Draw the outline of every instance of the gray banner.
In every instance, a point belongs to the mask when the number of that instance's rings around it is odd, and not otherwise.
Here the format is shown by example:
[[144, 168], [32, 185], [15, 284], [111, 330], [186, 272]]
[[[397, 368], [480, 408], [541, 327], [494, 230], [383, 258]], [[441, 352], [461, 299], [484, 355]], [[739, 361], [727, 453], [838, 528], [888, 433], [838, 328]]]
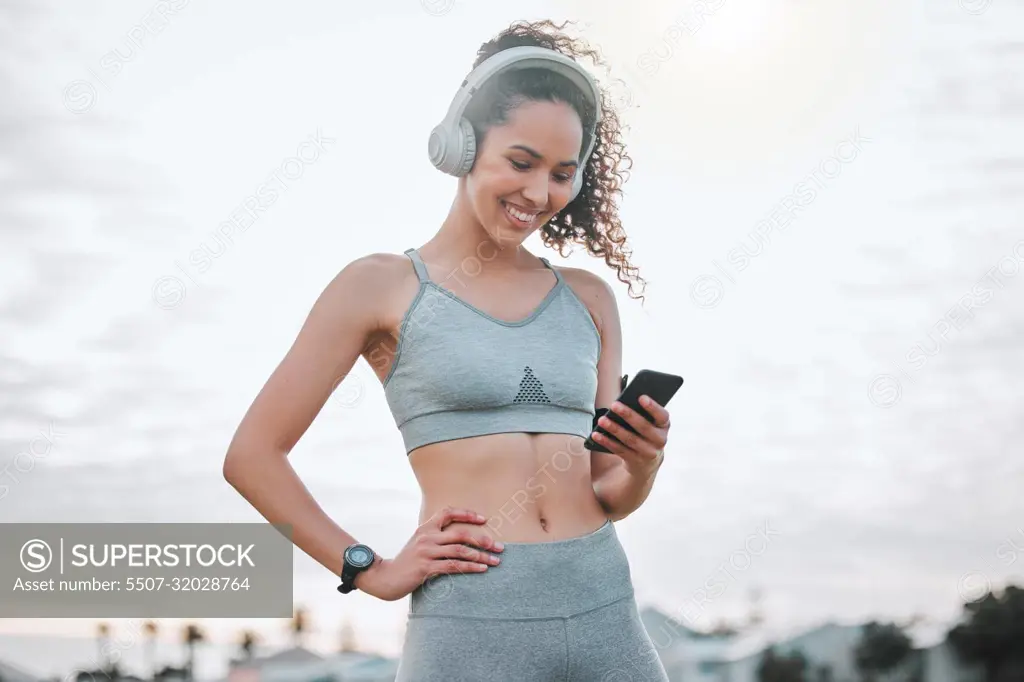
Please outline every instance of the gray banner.
[[293, 613], [293, 551], [291, 528], [263, 523], [180, 523], [72, 524], [0, 523], [0, 618], [143, 617], [147, 618], [244, 617], [291, 617]]

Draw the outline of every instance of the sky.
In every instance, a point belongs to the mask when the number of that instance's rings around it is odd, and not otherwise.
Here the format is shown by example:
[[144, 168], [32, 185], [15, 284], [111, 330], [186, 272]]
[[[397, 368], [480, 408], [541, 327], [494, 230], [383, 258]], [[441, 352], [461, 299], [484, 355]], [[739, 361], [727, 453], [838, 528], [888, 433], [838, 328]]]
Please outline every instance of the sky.
[[[1024, 79], [1016, 65], [1024, 48], [1024, 5], [1010, 0], [914, 0], [897, 8], [880, 0], [593, 3], [434, 0], [345, 4], [305, 0], [284, 4], [107, 1], [84, 8], [18, 0], [0, 10], [0, 454], [2, 522], [257, 521], [262, 519], [221, 477], [223, 456], [240, 418], [291, 343], [319, 293], [346, 263], [372, 252], [400, 253], [431, 238], [446, 214], [456, 181], [429, 167], [425, 145], [481, 44], [517, 18], [577, 19], [577, 31], [600, 48], [610, 70], [592, 69], [622, 108], [633, 165], [620, 211], [634, 261], [649, 284], [642, 307], [601, 263], [578, 251], [563, 261], [533, 237], [527, 247], [559, 264], [590, 269], [613, 285], [623, 322], [625, 373], [649, 368], [681, 374], [687, 382], [670, 405], [673, 427], [664, 465], [647, 504], [615, 527], [628, 553], [638, 600], [701, 627], [746, 617], [755, 591], [768, 626], [784, 630], [829, 620], [910, 619], [944, 623], [984, 587], [1024, 581], [1023, 458], [1024, 278]], [[385, 555], [397, 553], [415, 529], [420, 495], [378, 381], [362, 360], [294, 450], [290, 461], [318, 501], [340, 526]], [[357, 593], [338, 599], [335, 577], [296, 551], [294, 600], [313, 609], [312, 645], [334, 646], [343, 619], [354, 622], [366, 647], [397, 655], [407, 605]], [[216, 230], [261, 187], [278, 190], [272, 206], [226, 245]], [[0, 633], [90, 634], [90, 620], [0, 620]], [[728, 585], [723, 594], [696, 609], [693, 593], [715, 574]], [[214, 641], [233, 642], [243, 622], [204, 621]], [[13, 461], [40, 433], [54, 435], [46, 455]], [[253, 621], [269, 643], [283, 641], [283, 620]], [[24, 662], [47, 673], [45, 655]]]

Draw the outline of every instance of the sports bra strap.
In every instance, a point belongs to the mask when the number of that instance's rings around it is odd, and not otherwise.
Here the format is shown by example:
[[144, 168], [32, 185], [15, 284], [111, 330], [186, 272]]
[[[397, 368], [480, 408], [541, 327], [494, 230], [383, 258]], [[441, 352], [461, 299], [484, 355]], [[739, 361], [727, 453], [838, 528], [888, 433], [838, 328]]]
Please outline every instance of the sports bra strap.
[[556, 278], [556, 283], [560, 283], [562, 279], [561, 275], [559, 273], [550, 263], [545, 257], [539, 257], [546, 267], [551, 270], [554, 274]]
[[413, 264], [416, 273], [420, 282], [427, 282], [431, 281], [426, 268], [423, 262], [415, 248], [409, 248], [404, 253], [409, 257]]

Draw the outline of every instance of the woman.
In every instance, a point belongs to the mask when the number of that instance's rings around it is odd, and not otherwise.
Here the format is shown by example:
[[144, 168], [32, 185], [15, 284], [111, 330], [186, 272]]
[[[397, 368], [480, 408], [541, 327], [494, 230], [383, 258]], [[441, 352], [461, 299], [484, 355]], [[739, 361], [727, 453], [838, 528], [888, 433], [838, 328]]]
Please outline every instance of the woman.
[[[268, 521], [292, 526], [294, 544], [343, 579], [340, 592], [354, 588], [388, 601], [412, 596], [398, 680], [576, 680], [580, 681], [667, 680], [635, 604], [629, 566], [611, 523], [632, 513], [649, 495], [670, 429], [667, 410], [646, 402], [653, 423], [614, 401], [621, 388], [621, 330], [613, 292], [603, 280], [584, 270], [554, 267], [523, 249], [521, 243], [538, 229], [548, 247], [577, 242], [615, 267], [622, 282], [642, 281], [628, 261], [616, 208], [624, 156], [618, 120], [605, 94], [554, 68], [520, 68], [490, 76], [468, 100], [464, 114], [474, 138], [448, 217], [428, 243], [399, 255], [374, 254], [347, 264], [320, 296], [289, 352], [250, 407], [231, 444], [224, 466], [225, 477]], [[343, 557], [358, 541], [331, 521], [304, 488], [285, 458], [338, 384], [362, 355], [380, 378], [424, 497], [417, 531], [397, 556], [386, 560], [362, 544]], [[549, 22], [517, 23], [481, 47], [474, 68], [507, 49], [533, 45], [574, 58], [599, 55]], [[617, 439], [592, 436], [612, 454], [591, 452], [583, 444], [598, 422]], [[638, 430], [633, 435], [601, 415], [610, 405]], [[445, 152], [431, 134], [431, 155], [441, 168]], [[358, 548], [367, 558], [360, 571]]]

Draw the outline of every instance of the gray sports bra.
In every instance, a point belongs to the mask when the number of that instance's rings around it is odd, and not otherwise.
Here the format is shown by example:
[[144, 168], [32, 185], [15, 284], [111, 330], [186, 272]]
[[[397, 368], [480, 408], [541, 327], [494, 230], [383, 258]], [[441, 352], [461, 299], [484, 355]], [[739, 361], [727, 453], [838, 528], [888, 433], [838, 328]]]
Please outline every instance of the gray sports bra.
[[420, 280], [419, 290], [402, 320], [395, 359], [383, 385], [385, 395], [408, 452], [431, 443], [491, 434], [513, 432], [571, 434], [586, 438], [592, 430], [597, 384], [597, 364], [600, 354], [600, 337], [588, 310], [545, 258], [540, 259], [555, 274], [556, 284], [534, 310], [522, 320], [509, 322], [493, 318], [432, 281], [416, 249], [405, 250]]

